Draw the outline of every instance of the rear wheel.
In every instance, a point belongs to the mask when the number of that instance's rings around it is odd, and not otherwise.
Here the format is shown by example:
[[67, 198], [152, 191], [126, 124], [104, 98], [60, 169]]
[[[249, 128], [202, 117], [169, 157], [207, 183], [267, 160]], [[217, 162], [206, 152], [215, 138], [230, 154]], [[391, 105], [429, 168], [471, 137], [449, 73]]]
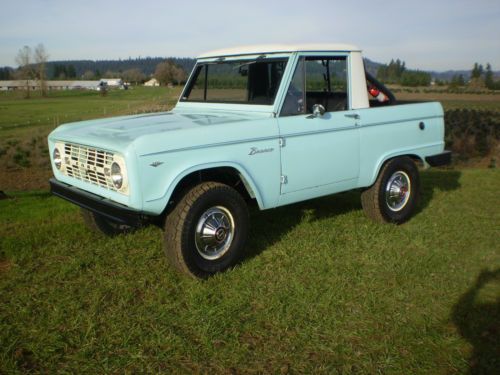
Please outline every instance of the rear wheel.
[[165, 250], [167, 257], [174, 268], [190, 276], [204, 278], [226, 269], [236, 264], [243, 254], [249, 226], [249, 221], [247, 205], [239, 193], [229, 186], [215, 182], [205, 182], [194, 187], [186, 193], [166, 219], [165, 226]]
[[399, 224], [408, 220], [413, 214], [418, 203], [420, 190], [419, 172], [414, 162], [409, 157], [402, 157], [389, 160], [383, 167], [374, 185], [364, 191], [361, 196], [361, 200], [363, 208], [368, 217], [378, 222], [389, 222]]
[[99, 232], [107, 236], [115, 236], [121, 234], [132, 232], [135, 228], [128, 225], [123, 224], [110, 219], [102, 215], [83, 208], [82, 207], [81, 212], [84, 221], [87, 227], [94, 231]]

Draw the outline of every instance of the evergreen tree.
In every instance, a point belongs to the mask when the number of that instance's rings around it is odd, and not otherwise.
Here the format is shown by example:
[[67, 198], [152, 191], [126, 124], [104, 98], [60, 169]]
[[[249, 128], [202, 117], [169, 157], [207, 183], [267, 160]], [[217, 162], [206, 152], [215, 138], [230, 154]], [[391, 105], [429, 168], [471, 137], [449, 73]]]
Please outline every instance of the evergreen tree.
[[380, 67], [377, 73], [377, 78], [386, 83], [399, 83], [403, 74], [406, 70], [405, 62], [403, 62], [398, 58], [395, 62], [392, 58], [390, 62], [391, 63], [380, 66]]
[[455, 74], [452, 79], [449, 86], [451, 88], [456, 88], [465, 86], [465, 82], [464, 78], [462, 74], [459, 75]]
[[419, 71], [406, 71], [402, 73], [400, 81], [401, 85], [406, 86], [410, 86], [414, 87], [419, 86], [429, 86], [432, 78], [430, 74], [425, 72]]
[[471, 72], [471, 78], [473, 79], [477, 79], [481, 77], [483, 73], [483, 66], [480, 64], [479, 64], [476, 62]]
[[13, 79], [13, 71], [12, 69], [8, 67], [3, 67], [5, 68], [0, 68], [0, 80], [9, 80]]
[[472, 79], [477, 78], [479, 78], [479, 74], [478, 63], [476, 63], [478, 62], [474, 63], [474, 66], [471, 72], [471, 77]]
[[494, 82], [492, 68], [489, 62], [486, 66], [485, 79], [485, 84], [488, 89], [494, 89], [495, 84]]
[[66, 76], [69, 78], [76, 78], [77, 74], [76, 75], [76, 70], [74, 66], [75, 65], [68, 65], [66, 68]]
[[60, 64], [55, 64], [53, 67], [52, 79], [64, 79], [67, 77], [67, 73], [66, 68], [64, 65]]

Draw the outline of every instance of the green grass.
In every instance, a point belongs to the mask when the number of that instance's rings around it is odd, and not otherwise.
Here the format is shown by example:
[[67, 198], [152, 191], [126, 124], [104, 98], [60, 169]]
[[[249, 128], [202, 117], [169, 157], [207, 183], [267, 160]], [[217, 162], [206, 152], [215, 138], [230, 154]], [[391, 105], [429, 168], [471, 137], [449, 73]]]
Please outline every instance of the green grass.
[[[473, 372], [493, 373], [498, 369], [500, 269], [500, 197], [498, 193], [500, 174], [498, 170], [436, 170], [423, 173], [424, 193], [420, 212], [408, 223], [399, 227], [373, 224], [362, 214], [357, 191], [268, 211], [252, 213], [252, 231], [246, 259], [235, 269], [202, 282], [187, 279], [171, 271], [162, 252], [162, 230], [153, 227], [113, 239], [100, 237], [85, 228], [76, 207], [50, 195], [45, 191], [9, 192], [13, 199], [0, 201], [0, 373], [140, 373], [144, 372], [327, 373], [348, 373], [441, 374]], [[48, 168], [45, 135], [59, 123], [171, 108], [179, 94], [179, 89], [137, 87], [128, 91], [112, 91], [104, 98], [96, 92], [74, 91], [52, 92], [49, 98], [22, 99], [21, 93], [0, 93], [0, 190], [10, 186], [2, 178], [26, 178]], [[499, 110], [497, 97], [468, 97], [450, 94], [442, 99], [445, 108], [476, 106]], [[20, 167], [25, 175], [2, 173], [10, 164], [13, 171]]]
[[162, 230], [152, 227], [112, 239], [99, 237], [85, 229], [77, 208], [44, 192], [12, 192], [13, 199], [0, 201], [0, 372], [83, 373], [201, 372], [214, 373], [353, 373], [436, 374], [464, 373], [470, 370], [493, 374], [500, 366], [496, 351], [499, 343], [500, 241], [499, 170], [435, 170], [422, 173], [423, 197], [420, 211], [409, 223], [399, 226], [371, 223], [363, 214], [356, 191], [268, 211], [252, 213], [252, 230], [246, 259], [234, 269], [203, 282], [180, 277], [169, 268], [162, 252]]
[[0, 137], [7, 138], [18, 136], [29, 135], [34, 129], [48, 131], [60, 124], [89, 119], [127, 114], [133, 114], [141, 112], [166, 110], [172, 107], [178, 97], [180, 88], [153, 87], [139, 87], [132, 87], [128, 90], [109, 90], [105, 97], [100, 96], [100, 92], [87, 90], [51, 91], [46, 99], [42, 97], [35, 91], [31, 99], [22, 99], [22, 92], [0, 92]]
[[51, 131], [60, 124], [74, 122], [82, 120], [139, 113], [164, 111], [173, 107], [180, 93], [180, 87], [171, 88], [163, 87], [150, 87], [134, 86], [127, 90], [110, 90], [104, 98], [96, 91], [49, 91], [49, 97], [43, 99], [37, 91], [32, 93], [31, 99], [23, 99], [23, 92], [0, 92], [0, 190], [5, 190], [13, 187], [18, 188], [25, 186], [29, 188], [39, 188], [46, 185], [47, 176], [50, 172], [49, 158], [46, 138]]

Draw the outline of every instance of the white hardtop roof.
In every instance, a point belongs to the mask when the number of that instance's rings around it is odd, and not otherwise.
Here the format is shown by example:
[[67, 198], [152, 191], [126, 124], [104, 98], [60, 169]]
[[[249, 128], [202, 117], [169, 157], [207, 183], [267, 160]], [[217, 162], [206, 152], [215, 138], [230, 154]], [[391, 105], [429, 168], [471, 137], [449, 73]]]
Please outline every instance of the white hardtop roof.
[[210, 51], [199, 55], [198, 58], [220, 57], [225, 56], [251, 55], [258, 54], [274, 53], [297, 52], [331, 52], [346, 51], [350, 52], [355, 51], [361, 51], [359, 48], [353, 45], [345, 44], [270, 44], [266, 45], [256, 45], [235, 47]]

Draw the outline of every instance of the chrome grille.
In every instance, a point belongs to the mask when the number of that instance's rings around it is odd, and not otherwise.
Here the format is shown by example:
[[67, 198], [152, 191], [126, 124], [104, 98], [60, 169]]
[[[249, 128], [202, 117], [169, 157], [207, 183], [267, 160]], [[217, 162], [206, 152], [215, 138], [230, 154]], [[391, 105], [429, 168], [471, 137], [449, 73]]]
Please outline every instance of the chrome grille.
[[110, 177], [111, 165], [113, 162], [114, 153], [109, 152], [71, 143], [64, 143], [64, 162], [65, 168], [64, 172], [67, 176], [91, 183], [110, 190], [117, 191]]

